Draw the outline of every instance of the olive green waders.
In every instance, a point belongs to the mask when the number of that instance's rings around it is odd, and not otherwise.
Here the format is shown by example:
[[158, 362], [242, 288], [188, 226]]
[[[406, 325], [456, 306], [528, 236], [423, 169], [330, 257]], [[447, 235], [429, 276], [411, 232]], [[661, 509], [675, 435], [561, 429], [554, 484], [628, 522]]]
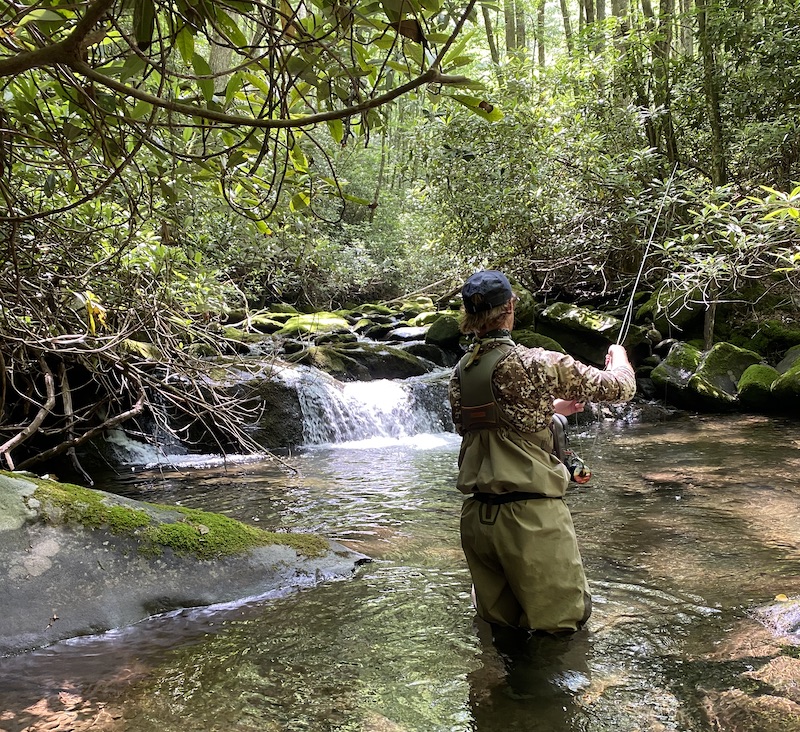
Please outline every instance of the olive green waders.
[[461, 514], [461, 541], [474, 584], [478, 615], [487, 621], [501, 625], [556, 632], [577, 630], [585, 623], [591, 613], [591, 601], [570, 513], [563, 499], [569, 480], [567, 469], [553, 454], [553, 438], [549, 428], [528, 434], [517, 430], [508, 422], [494, 398], [491, 381], [495, 366], [509, 351], [514, 342], [502, 341], [483, 351], [476, 351], [464, 356], [458, 366], [460, 380], [463, 441], [459, 457], [458, 489], [474, 496], [464, 501]]
[[580, 629], [591, 613], [591, 600], [569, 511], [563, 500], [546, 498], [521, 500], [495, 505], [470, 498], [463, 503], [461, 515], [461, 535], [462, 545], [473, 580], [478, 614], [483, 620], [501, 625], [558, 632]]

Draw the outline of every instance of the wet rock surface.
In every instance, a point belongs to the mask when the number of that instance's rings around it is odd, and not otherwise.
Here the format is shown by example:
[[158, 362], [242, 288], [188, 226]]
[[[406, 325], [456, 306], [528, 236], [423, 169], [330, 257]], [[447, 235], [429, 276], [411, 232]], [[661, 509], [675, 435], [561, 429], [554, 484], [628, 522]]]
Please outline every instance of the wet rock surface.
[[[149, 616], [176, 609], [223, 603], [313, 584], [329, 579], [349, 576], [366, 557], [314, 535], [252, 533], [256, 541], [233, 552], [226, 532], [244, 526], [224, 517], [225, 525], [215, 526], [209, 513], [205, 524], [194, 520], [198, 515], [82, 488], [74, 497], [74, 506], [65, 503], [54, 509], [41, 491], [47, 482], [25, 476], [0, 474], [0, 559], [5, 569], [0, 581], [3, 611], [0, 615], [0, 656], [45, 646], [64, 639], [130, 625]], [[164, 545], [150, 540], [147, 530], [166, 531]], [[210, 549], [199, 557], [185, 538], [201, 541], [198, 546]], [[98, 503], [85, 511], [88, 494]], [[74, 517], [82, 509], [83, 523]], [[168, 539], [167, 534], [184, 538]]]

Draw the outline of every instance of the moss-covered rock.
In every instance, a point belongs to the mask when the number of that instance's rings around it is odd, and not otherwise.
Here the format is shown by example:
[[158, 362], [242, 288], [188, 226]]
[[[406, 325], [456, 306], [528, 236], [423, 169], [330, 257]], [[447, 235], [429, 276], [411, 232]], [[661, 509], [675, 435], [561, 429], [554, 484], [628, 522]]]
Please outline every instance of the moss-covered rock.
[[344, 318], [331, 312], [321, 311], [310, 314], [303, 314], [292, 316], [281, 329], [277, 331], [277, 335], [292, 337], [323, 332], [348, 331], [351, 324]]
[[658, 331], [665, 336], [671, 336], [678, 334], [683, 336], [701, 326], [704, 315], [704, 307], [700, 301], [700, 295], [699, 291], [688, 293], [663, 288], [656, 292], [642, 305], [638, 308], [635, 318], [638, 323], [649, 319]]
[[566, 353], [565, 349], [556, 341], [549, 337], [529, 329], [512, 330], [512, 337], [515, 342], [520, 344], [529, 348], [543, 348], [547, 350]]
[[396, 311], [387, 306], [375, 303], [367, 303], [353, 309], [357, 313], [372, 315], [376, 314], [388, 316], [392, 316], [396, 315]]
[[418, 327], [430, 325], [432, 323], [441, 316], [442, 313], [435, 311], [427, 311], [419, 314], [410, 319], [409, 324], [413, 327]]
[[432, 299], [428, 296], [421, 295], [403, 300], [398, 309], [402, 313], [405, 318], [414, 318], [426, 313], [435, 312], [436, 308]]
[[778, 370], [766, 364], [758, 363], [750, 366], [744, 371], [737, 385], [738, 396], [742, 407], [754, 412], [768, 412], [775, 411], [775, 399], [771, 389], [772, 385], [779, 376]]
[[296, 307], [290, 304], [286, 303], [273, 303], [269, 305], [269, 312], [275, 314], [290, 314], [288, 315], [298, 314], [298, 311]]
[[737, 387], [739, 380], [748, 367], [762, 361], [760, 354], [726, 343], [718, 343], [703, 355], [696, 371], [688, 381], [687, 387], [697, 398], [696, 403], [699, 408], [714, 411], [725, 411], [733, 408], [738, 398]]
[[775, 405], [783, 412], [793, 414], [797, 414], [800, 409], [800, 358], [772, 383], [772, 392]]
[[246, 322], [249, 328], [259, 333], [265, 333], [269, 334], [274, 333], [281, 329], [295, 315], [285, 314], [285, 317], [281, 317], [281, 314], [267, 313], [259, 313], [248, 318]]
[[425, 337], [425, 342], [445, 348], [452, 348], [457, 346], [461, 337], [459, 326], [459, 314], [448, 311], [444, 311], [430, 326]]
[[512, 288], [518, 299], [515, 305], [515, 328], [522, 330], [533, 328], [535, 321], [535, 316], [538, 309], [538, 304], [531, 292], [516, 283], [512, 282]]
[[660, 396], [669, 403], [684, 408], [690, 408], [694, 407], [694, 401], [689, 395], [687, 385], [701, 361], [702, 353], [699, 349], [684, 343], [676, 342], [672, 346], [663, 361], [654, 368], [650, 375], [651, 380]]
[[223, 515], [185, 507], [139, 502], [104, 492], [75, 485], [33, 479], [38, 483], [32, 497], [42, 519], [47, 522], [81, 526], [92, 529], [103, 529], [118, 535], [125, 534], [136, 538], [141, 552], [150, 555], [160, 555], [167, 549], [180, 556], [191, 556], [203, 560], [244, 553], [258, 546], [285, 544], [308, 556], [321, 556], [327, 550], [327, 543], [319, 537], [303, 534], [294, 535], [265, 531], [260, 528], [247, 525]]
[[371, 376], [368, 369], [353, 358], [343, 354], [339, 349], [334, 346], [321, 345], [308, 347], [287, 356], [287, 360], [291, 363], [311, 366], [333, 376], [338, 379], [349, 381], [362, 380], [370, 380]]
[[0, 616], [0, 655], [31, 649], [67, 638], [131, 624], [153, 614], [169, 610], [235, 600], [350, 573], [363, 557], [316, 535], [265, 531], [222, 515], [189, 508], [136, 501], [105, 492], [41, 479], [28, 474], [0, 472], [0, 561], [4, 569], [0, 576], [0, 595], [3, 599], [3, 612]]
[[791, 369], [800, 363], [800, 345], [796, 345], [788, 349], [781, 361], [780, 361], [776, 367], [777, 371], [781, 374], [785, 374]]
[[[580, 359], [598, 366], [603, 366], [609, 346], [617, 341], [624, 323], [615, 316], [568, 303], [556, 303], [545, 308], [539, 315], [536, 322], [536, 332], [549, 337], [561, 344], [566, 351]], [[631, 326], [628, 330], [624, 343], [629, 352], [643, 344], [644, 355], [650, 354], [650, 346], [646, 330], [638, 326]]]
[[161, 351], [158, 347], [151, 343], [130, 339], [123, 339], [120, 343], [119, 348], [121, 351], [133, 354], [141, 358], [153, 361], [159, 362], [163, 360], [163, 355]]
[[313, 346], [287, 358], [291, 362], [313, 366], [339, 379], [349, 381], [361, 380], [406, 378], [427, 373], [430, 369], [429, 365], [416, 356], [404, 349], [384, 344], [371, 344], [360, 342], [336, 346]]

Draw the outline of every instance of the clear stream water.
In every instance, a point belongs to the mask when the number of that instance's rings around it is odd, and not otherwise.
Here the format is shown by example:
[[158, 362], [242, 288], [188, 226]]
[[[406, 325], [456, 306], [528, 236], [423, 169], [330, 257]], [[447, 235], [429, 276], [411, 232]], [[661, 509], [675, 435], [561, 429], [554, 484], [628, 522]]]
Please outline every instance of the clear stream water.
[[595, 473], [588, 486], [573, 487], [568, 497], [594, 598], [594, 612], [587, 630], [555, 648], [516, 645], [511, 662], [475, 617], [470, 600], [470, 581], [457, 538], [460, 497], [454, 489], [458, 440], [434, 419], [421, 421], [389, 406], [382, 410], [393, 429], [375, 426], [377, 436], [311, 445], [284, 460], [296, 473], [271, 460], [136, 471], [97, 486], [140, 499], [206, 508], [264, 527], [318, 532], [372, 557], [349, 579], [235, 605], [182, 611], [99, 636], [75, 640], [0, 661], [0, 727], [1, 731], [94, 729], [161, 732], [205, 730], [262, 731], [442, 732], [532, 730], [557, 731], [712, 730], [701, 709], [705, 692], [742, 686], [741, 673], [753, 667], [753, 658], [719, 651], [753, 631], [752, 610], [780, 594], [800, 595], [800, 423], [753, 416], [682, 417], [654, 424], [607, 421], [573, 428], [572, 443]]

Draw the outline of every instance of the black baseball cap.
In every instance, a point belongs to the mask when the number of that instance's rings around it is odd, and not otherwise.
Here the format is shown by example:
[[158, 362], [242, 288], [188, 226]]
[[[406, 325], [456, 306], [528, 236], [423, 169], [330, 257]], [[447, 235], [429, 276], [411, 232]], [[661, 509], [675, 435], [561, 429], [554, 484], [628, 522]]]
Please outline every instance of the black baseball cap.
[[485, 270], [477, 272], [468, 278], [462, 288], [462, 297], [466, 312], [472, 314], [487, 311], [504, 304], [512, 299], [513, 295], [510, 283], [503, 273], [493, 270]]

